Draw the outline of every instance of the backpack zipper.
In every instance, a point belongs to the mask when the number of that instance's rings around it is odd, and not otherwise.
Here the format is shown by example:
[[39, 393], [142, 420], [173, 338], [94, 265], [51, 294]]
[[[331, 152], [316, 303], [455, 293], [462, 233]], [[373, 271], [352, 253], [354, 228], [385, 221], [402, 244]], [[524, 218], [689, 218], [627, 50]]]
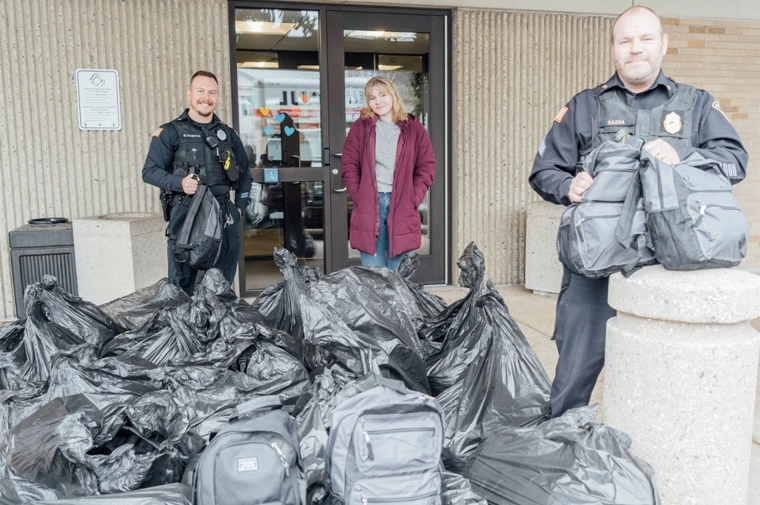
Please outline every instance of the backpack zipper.
[[300, 505], [300, 496], [297, 481], [296, 475], [291, 472], [289, 464], [286, 457], [276, 442], [272, 442], [271, 446], [278, 455], [282, 463], [285, 473], [286, 477], [289, 477], [290, 481], [293, 488], [295, 501], [295, 505]]
[[613, 218], [620, 217], [619, 213], [618, 215], [607, 215], [593, 216], [581, 218], [575, 225], [576, 227], [580, 227], [585, 221], [590, 220], [605, 218]]
[[740, 211], [739, 207], [731, 206], [727, 206], [716, 204], [707, 204], [705, 205], [701, 205], [698, 210], [699, 216], [695, 222], [694, 221], [694, 226], [699, 226], [704, 218], [707, 209], [713, 207], [719, 208], [725, 210], [736, 211]]
[[361, 501], [363, 505], [366, 505], [370, 503], [405, 503], [409, 501], [413, 501], [420, 500], [433, 497], [438, 494], [437, 490], [423, 495], [413, 497], [393, 498], [368, 498], [362, 497]]
[[434, 428], [421, 428], [403, 428], [379, 430], [366, 430], [362, 431], [363, 436], [368, 452], [368, 457], [370, 460], [374, 460], [374, 454], [370, 434], [379, 434], [377, 435], [395, 433], [420, 432], [431, 432], [436, 433]]

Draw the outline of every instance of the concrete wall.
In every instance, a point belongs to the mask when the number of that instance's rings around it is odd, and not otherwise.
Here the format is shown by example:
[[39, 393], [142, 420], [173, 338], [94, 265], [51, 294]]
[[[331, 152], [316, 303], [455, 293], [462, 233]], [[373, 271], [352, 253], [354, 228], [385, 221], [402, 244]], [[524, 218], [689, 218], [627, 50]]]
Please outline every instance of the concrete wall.
[[[524, 283], [527, 202], [540, 199], [529, 186], [527, 180], [537, 148], [558, 109], [577, 91], [594, 86], [608, 78], [610, 73], [608, 42], [612, 17], [559, 14], [471, 10], [457, 10], [454, 15], [453, 38], [452, 202], [453, 261], [473, 239], [484, 254], [487, 276], [498, 283]], [[554, 242], [548, 242], [545, 246], [554, 249]]]

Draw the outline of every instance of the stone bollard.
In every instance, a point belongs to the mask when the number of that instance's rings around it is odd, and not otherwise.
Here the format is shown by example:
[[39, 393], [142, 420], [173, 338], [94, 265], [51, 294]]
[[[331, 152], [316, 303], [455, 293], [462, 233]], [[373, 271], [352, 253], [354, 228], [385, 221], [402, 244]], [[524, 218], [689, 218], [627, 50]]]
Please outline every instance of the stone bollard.
[[138, 289], [151, 285], [167, 275], [167, 257], [165, 231], [166, 225], [161, 214], [126, 212], [78, 219], [73, 220], [73, 232], [76, 255], [76, 262], [79, 291], [79, 296], [96, 304], [102, 304], [134, 292]]
[[603, 422], [632, 436], [634, 453], [655, 467], [655, 480], [663, 505], [745, 505], [747, 501], [756, 382], [760, 352], [760, 335], [748, 323], [760, 315], [760, 276], [736, 269], [716, 269], [686, 272], [667, 271], [657, 265], [643, 269], [627, 279], [618, 273], [610, 277], [609, 304], [617, 310], [617, 316], [608, 321], [603, 406]]

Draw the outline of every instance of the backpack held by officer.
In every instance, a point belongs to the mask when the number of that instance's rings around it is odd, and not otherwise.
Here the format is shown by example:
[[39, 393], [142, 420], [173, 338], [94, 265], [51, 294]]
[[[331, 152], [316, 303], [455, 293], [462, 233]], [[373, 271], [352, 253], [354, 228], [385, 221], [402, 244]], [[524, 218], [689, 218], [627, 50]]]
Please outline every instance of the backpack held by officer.
[[[748, 154], [738, 134], [720, 108], [719, 102], [706, 91], [676, 82], [665, 76], [661, 69], [663, 56], [667, 53], [668, 41], [661, 18], [652, 10], [643, 6], [634, 6], [623, 12], [612, 25], [611, 52], [616, 72], [607, 82], [577, 94], [554, 116], [551, 128], [540, 144], [529, 179], [530, 186], [547, 201], [563, 205], [581, 202], [595, 180], [589, 173], [581, 170], [585, 157], [605, 141], [614, 141], [621, 131], [629, 132], [645, 142], [643, 149], [668, 165], [675, 165], [694, 153], [717, 162], [732, 184], [744, 180]], [[607, 320], [616, 314], [607, 302], [608, 277], [591, 279], [565, 269], [557, 305], [554, 337], [560, 355], [551, 392], [551, 417], [557, 417], [569, 409], [588, 404], [592, 391], [603, 366]]]
[[[168, 245], [168, 276], [171, 282], [192, 296], [198, 270], [185, 261], [182, 254], [176, 254], [176, 243], [194, 196], [202, 184], [219, 202], [222, 223], [221, 246], [218, 258], [213, 267], [221, 270], [226, 280], [231, 284], [237, 271], [239, 248], [238, 222], [242, 211], [247, 207], [252, 180], [244, 147], [237, 133], [214, 114], [218, 104], [218, 80], [212, 72], [198, 71], [192, 76], [187, 94], [189, 106], [179, 117], [161, 126], [153, 133], [142, 175], [144, 182], [161, 188], [161, 201], [165, 219], [169, 222], [167, 229]], [[234, 190], [234, 201], [229, 195]]]

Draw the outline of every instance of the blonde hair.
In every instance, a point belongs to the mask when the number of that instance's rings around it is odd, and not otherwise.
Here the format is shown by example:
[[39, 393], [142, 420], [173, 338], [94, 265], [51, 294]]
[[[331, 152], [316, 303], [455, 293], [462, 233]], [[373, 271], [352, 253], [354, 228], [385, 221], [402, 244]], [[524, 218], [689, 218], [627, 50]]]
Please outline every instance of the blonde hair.
[[375, 76], [368, 81], [365, 87], [365, 99], [367, 106], [362, 110], [361, 117], [376, 117], [376, 115], [369, 106], [371, 90], [376, 87], [381, 91], [391, 96], [393, 101], [392, 109], [394, 122], [402, 121], [406, 120], [408, 115], [401, 100], [397, 89], [392, 81], [385, 77], [379, 76]]

